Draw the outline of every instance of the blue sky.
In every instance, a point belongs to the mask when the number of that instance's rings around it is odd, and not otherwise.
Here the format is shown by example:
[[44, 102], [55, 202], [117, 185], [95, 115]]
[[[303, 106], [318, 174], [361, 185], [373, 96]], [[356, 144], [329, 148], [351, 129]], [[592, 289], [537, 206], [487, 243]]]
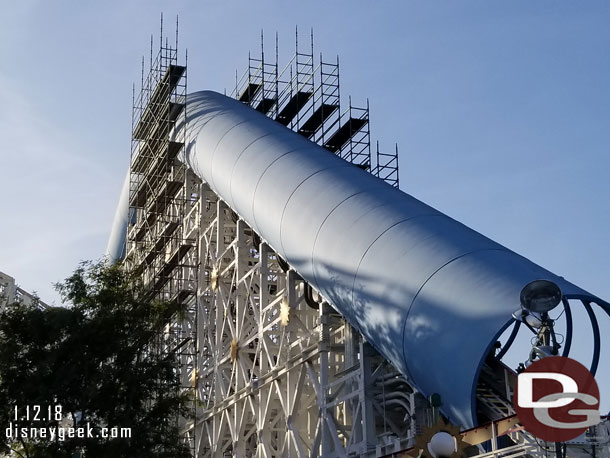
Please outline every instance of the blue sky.
[[[244, 71], [249, 50], [258, 51], [260, 30], [265, 29], [268, 54], [272, 54], [274, 33], [279, 32], [281, 61], [294, 52], [294, 28], [298, 25], [304, 43], [311, 27], [315, 30], [316, 50], [330, 60], [340, 54], [342, 94], [363, 105], [370, 98], [372, 135], [386, 150], [399, 143], [402, 189], [595, 294], [610, 301], [610, 188], [607, 181], [610, 170], [610, 3], [599, 1], [428, 1], [238, 2], [182, 1], [97, 2], [24, 0], [17, 2], [4, 1], [0, 21], [0, 110], [2, 223], [0, 227], [0, 270], [15, 276], [23, 288], [36, 291], [50, 303], [58, 298], [50, 284], [67, 276], [81, 259], [96, 259], [103, 254], [130, 148], [131, 84], [140, 79], [140, 56], [147, 55], [151, 32], [158, 38], [159, 12], [165, 12], [166, 29], [173, 33], [176, 13], [180, 15], [180, 46], [189, 50], [189, 90], [222, 90], [234, 84], [235, 70]], [[606, 387], [604, 405], [610, 408], [610, 318], [599, 316], [605, 334], [599, 383]], [[583, 326], [579, 339], [585, 348], [591, 343], [590, 332]]]

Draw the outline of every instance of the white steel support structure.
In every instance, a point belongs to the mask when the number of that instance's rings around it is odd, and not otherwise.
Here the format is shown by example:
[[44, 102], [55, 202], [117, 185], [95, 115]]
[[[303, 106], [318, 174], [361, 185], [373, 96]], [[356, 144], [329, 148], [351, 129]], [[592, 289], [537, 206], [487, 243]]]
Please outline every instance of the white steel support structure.
[[[276, 255], [274, 251], [241, 219], [202, 182], [199, 206], [200, 214], [199, 245], [201, 264], [199, 275], [197, 340], [199, 351], [196, 385], [198, 405], [195, 427], [197, 457], [218, 456], [259, 457], [360, 456], [377, 451], [379, 432], [405, 439], [413, 436], [406, 420], [413, 410], [414, 393], [409, 389], [384, 397], [383, 386], [408, 387], [405, 380], [391, 369], [330, 306], [314, 293], [314, 302], [306, 300], [308, 285]], [[403, 439], [400, 449], [408, 444]]]

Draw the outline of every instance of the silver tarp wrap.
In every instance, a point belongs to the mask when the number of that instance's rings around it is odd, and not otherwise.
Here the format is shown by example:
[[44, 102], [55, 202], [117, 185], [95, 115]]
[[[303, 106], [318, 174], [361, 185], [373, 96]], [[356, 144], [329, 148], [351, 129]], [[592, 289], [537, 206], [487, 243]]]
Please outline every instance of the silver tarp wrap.
[[373, 346], [402, 372], [426, 395], [439, 392], [443, 403], [441, 410], [455, 423], [467, 427], [475, 426], [475, 389], [480, 368], [492, 345], [511, 320], [511, 314], [519, 308], [519, 295], [523, 287], [533, 280], [546, 279], [557, 283], [564, 294], [589, 295], [579, 288], [344, 160], [241, 103], [213, 91], [191, 93], [187, 99], [187, 145], [182, 159], [203, 180], [305, 279], [313, 285]]

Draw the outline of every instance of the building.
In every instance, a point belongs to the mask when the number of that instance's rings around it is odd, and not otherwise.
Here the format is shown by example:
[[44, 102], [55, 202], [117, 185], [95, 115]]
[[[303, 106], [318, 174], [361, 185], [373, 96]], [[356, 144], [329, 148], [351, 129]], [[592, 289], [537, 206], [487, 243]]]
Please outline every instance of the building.
[[0, 271], [0, 309], [5, 307], [6, 305], [17, 302], [21, 303], [25, 305], [30, 305], [35, 303], [44, 308], [49, 306], [39, 299], [35, 293], [31, 293], [19, 287], [13, 277]]

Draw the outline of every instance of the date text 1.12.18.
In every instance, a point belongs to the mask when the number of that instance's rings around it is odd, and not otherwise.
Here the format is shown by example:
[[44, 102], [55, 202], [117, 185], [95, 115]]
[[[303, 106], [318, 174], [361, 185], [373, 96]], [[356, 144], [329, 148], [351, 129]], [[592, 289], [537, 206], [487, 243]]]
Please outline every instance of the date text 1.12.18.
[[20, 406], [14, 405], [14, 421], [59, 421], [63, 418], [61, 405], [51, 405], [47, 406], [35, 405]]

